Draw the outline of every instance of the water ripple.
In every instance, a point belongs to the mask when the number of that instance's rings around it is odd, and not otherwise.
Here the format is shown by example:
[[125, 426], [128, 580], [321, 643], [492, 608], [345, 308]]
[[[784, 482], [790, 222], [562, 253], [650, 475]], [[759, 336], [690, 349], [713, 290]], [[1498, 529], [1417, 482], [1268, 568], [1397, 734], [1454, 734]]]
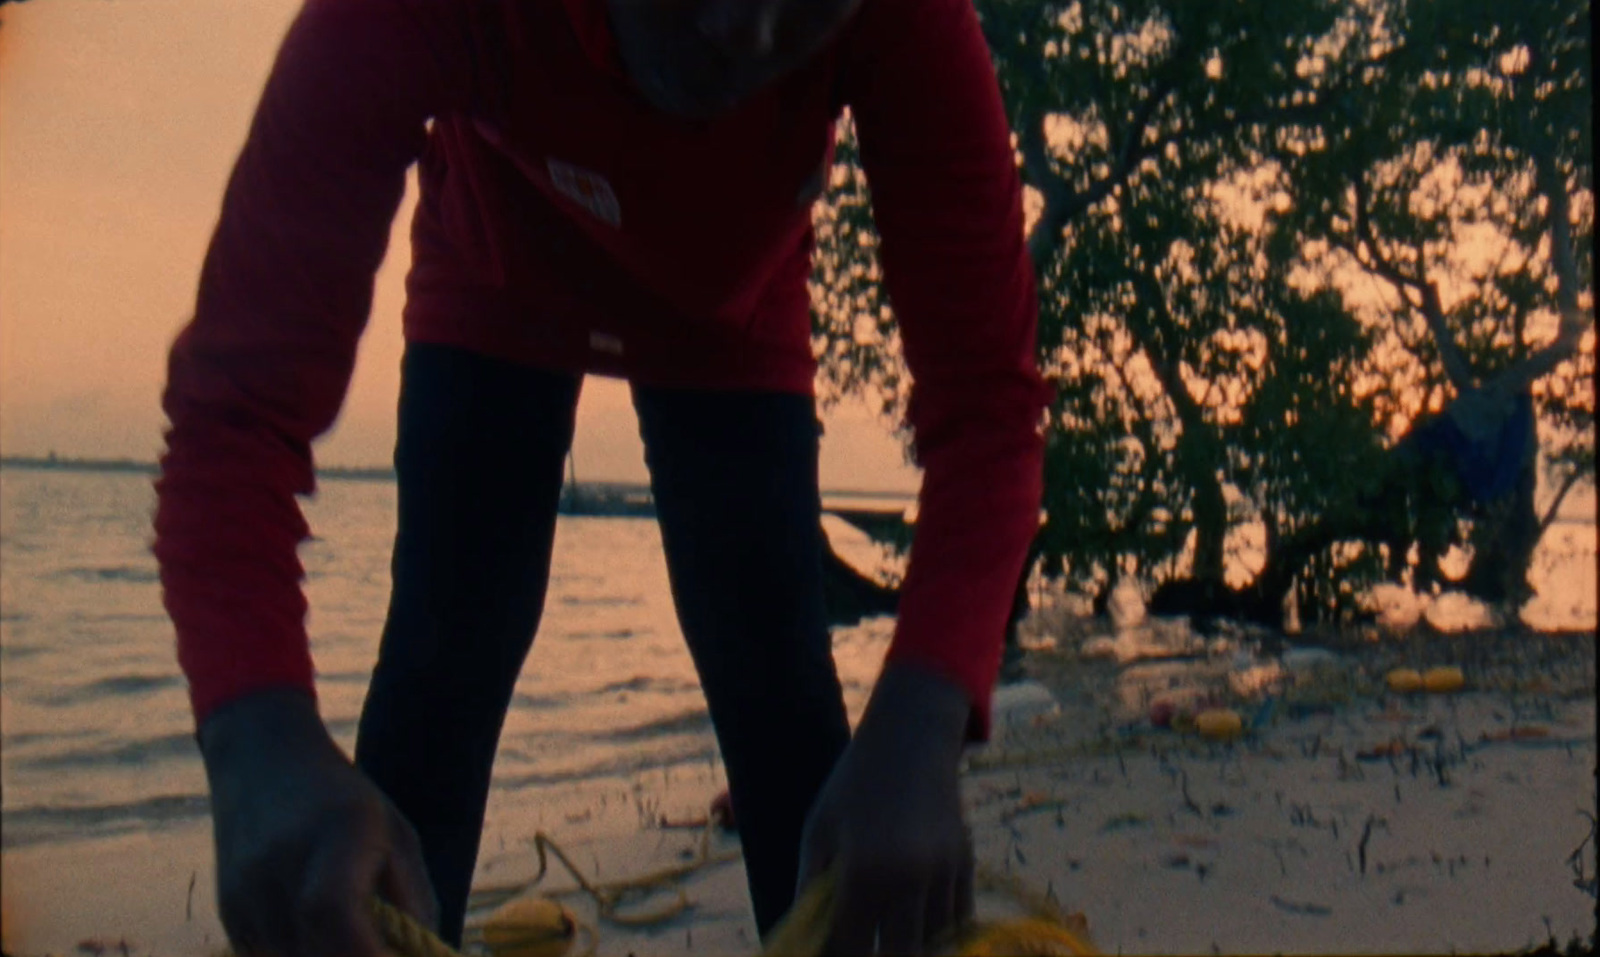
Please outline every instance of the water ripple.
[[650, 630], [637, 631], [626, 628], [613, 630], [601, 631], [573, 631], [565, 633], [564, 637], [575, 640], [626, 640], [637, 636], [642, 637], [650, 634]]
[[552, 710], [564, 707], [568, 703], [563, 697], [547, 695], [535, 695], [522, 692], [516, 692], [511, 699], [511, 707], [516, 709], [537, 710]]
[[199, 759], [199, 750], [192, 732], [180, 732], [171, 734], [131, 740], [107, 747], [66, 749], [51, 754], [19, 759], [14, 762], [14, 767], [38, 770], [71, 770], [97, 768], [139, 766], [162, 761]]
[[560, 604], [568, 606], [586, 606], [609, 607], [638, 606], [644, 603], [642, 598], [635, 596], [619, 596], [613, 595], [587, 596], [565, 595], [559, 599]]
[[146, 584], [159, 582], [159, 571], [154, 565], [120, 565], [108, 567], [100, 566], [76, 567], [62, 569], [47, 576], [50, 580], [73, 580], [90, 584], [102, 582], [124, 582]]
[[652, 691], [670, 693], [677, 693], [700, 690], [697, 684], [680, 681], [670, 681], [666, 679], [637, 675], [627, 679], [606, 684], [597, 689], [592, 693], [602, 695], [615, 693]]
[[37, 703], [53, 706], [69, 706], [95, 702], [103, 699], [132, 697], [172, 688], [183, 688], [185, 681], [180, 673], [121, 675], [105, 678], [42, 697], [34, 698]]
[[493, 790], [502, 791], [561, 784], [656, 770], [712, 760], [716, 757], [716, 747], [695, 745], [681, 748], [674, 751], [657, 751], [645, 756], [635, 754], [619, 756], [573, 769], [532, 772], [527, 774], [499, 777], [494, 781]]
[[706, 733], [713, 730], [708, 710], [700, 708], [626, 728], [608, 731], [593, 735], [596, 739], [609, 741], [634, 742], [684, 734]]
[[92, 835], [85, 833], [91, 829], [103, 832], [106, 828], [126, 829], [130, 826], [156, 826], [202, 819], [209, 814], [209, 799], [201, 793], [159, 796], [133, 802], [80, 806], [31, 806], [3, 812], [4, 829], [0, 831], [0, 846], [11, 848]]

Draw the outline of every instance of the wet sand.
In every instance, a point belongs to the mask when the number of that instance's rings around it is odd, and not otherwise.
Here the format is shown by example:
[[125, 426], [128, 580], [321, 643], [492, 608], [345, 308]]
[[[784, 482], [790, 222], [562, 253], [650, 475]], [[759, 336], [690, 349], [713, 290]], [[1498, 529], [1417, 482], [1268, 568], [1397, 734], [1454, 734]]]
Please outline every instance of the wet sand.
[[[1036, 651], [1028, 661], [1034, 681], [1001, 697], [996, 741], [970, 753], [964, 788], [981, 864], [1020, 879], [1086, 916], [1093, 941], [1106, 953], [1427, 953], [1515, 951], [1595, 933], [1596, 724], [1593, 633], [1505, 652], [1487, 636], [1417, 636], [1337, 649], [1339, 657], [1305, 653], [1269, 663], [1265, 679], [1213, 655], [1183, 664], [1092, 662], [1073, 652]], [[213, 953], [222, 940], [212, 901], [209, 829], [190, 825], [93, 843], [20, 849], [3, 854], [8, 954], [110, 953], [196, 955]], [[479, 885], [520, 883], [535, 873], [532, 835], [546, 831], [593, 877], [615, 879], [684, 860], [698, 844], [699, 831], [660, 828], [661, 814], [678, 821], [698, 816], [722, 785], [718, 768], [701, 764], [526, 795], [498, 808], [486, 826]], [[599, 928], [600, 954], [752, 954], [757, 948], [740, 865], [735, 862], [703, 868], [681, 883], [694, 908], [652, 929]], [[1250, 731], [1236, 742], [1216, 743], [1152, 726], [1138, 711], [1167, 690], [1188, 690], [1218, 681], [1214, 695], [1239, 709]], [[1382, 673], [1396, 662], [1420, 666], [1459, 662], [1470, 684], [1458, 695], [1397, 696], [1382, 690]], [[979, 916], [1004, 916], [1013, 908], [1002, 896], [984, 895]], [[592, 923], [594, 904], [579, 894], [562, 898]], [[714, 849], [737, 850], [736, 837], [717, 835]], [[571, 879], [553, 874], [545, 889], [571, 889]]]

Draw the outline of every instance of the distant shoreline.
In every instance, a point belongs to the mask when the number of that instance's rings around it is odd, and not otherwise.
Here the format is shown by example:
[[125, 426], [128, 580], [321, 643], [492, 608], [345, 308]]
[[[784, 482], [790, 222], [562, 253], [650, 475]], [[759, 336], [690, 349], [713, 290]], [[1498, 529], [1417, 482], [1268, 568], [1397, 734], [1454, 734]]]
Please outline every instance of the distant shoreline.
[[[116, 473], [155, 476], [158, 472], [157, 463], [126, 459], [101, 459], [49, 456], [0, 456], [0, 469], [81, 473]], [[356, 467], [323, 466], [316, 469], [318, 480], [372, 482], [394, 482], [397, 476], [390, 466]], [[579, 489], [605, 496], [616, 496], [636, 500], [639, 495], [649, 496], [649, 484], [636, 482], [596, 481], [578, 483]], [[865, 499], [908, 504], [915, 499], [915, 493], [886, 490], [836, 489], [823, 491], [824, 495], [832, 498]]]
[[27, 470], [76, 471], [97, 472], [122, 472], [156, 474], [157, 468], [155, 464], [126, 459], [83, 459], [50, 457], [0, 456], [0, 468], [15, 468]]
[[[569, 490], [564, 497], [577, 499], [563, 502], [563, 511], [579, 514], [653, 514], [653, 508], [643, 504], [650, 499], [650, 489], [647, 483], [598, 481], [579, 483], [576, 497]], [[0, 469], [81, 473], [111, 473], [157, 475], [158, 467], [155, 463], [126, 459], [95, 459], [70, 457], [0, 456]], [[326, 466], [316, 470], [318, 480], [361, 482], [393, 482], [397, 479], [392, 467], [356, 467]], [[828, 499], [870, 500], [908, 505], [916, 499], [915, 493], [886, 490], [835, 489], [822, 491]], [[1596, 515], [1565, 515], [1557, 520], [1558, 524], [1595, 524]], [[880, 506], [866, 506], [875, 511]]]
[[[79, 458], [4, 456], [0, 458], [0, 467], [34, 471], [52, 471], [98, 473], [119, 473], [156, 475], [159, 470], [156, 463], [125, 459], [83, 459]], [[318, 477], [335, 480], [360, 481], [392, 481], [396, 478], [392, 467], [351, 468], [347, 467], [324, 467], [316, 469]]]

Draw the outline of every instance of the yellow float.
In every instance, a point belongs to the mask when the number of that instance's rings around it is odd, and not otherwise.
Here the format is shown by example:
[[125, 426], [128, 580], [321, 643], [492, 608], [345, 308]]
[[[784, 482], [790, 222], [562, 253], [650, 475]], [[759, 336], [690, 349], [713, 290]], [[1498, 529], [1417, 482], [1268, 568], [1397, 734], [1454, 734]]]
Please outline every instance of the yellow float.
[[1416, 669], [1398, 668], [1389, 672], [1386, 677], [1387, 686], [1393, 692], [1401, 694], [1408, 694], [1416, 692], [1422, 689], [1424, 685], [1423, 677]]
[[487, 918], [482, 928], [483, 942], [495, 957], [565, 957], [577, 939], [578, 922], [570, 910], [558, 902], [542, 896], [526, 896], [509, 901], [498, 908]]
[[1202, 737], [1212, 740], [1226, 740], [1239, 736], [1243, 730], [1242, 718], [1238, 713], [1230, 709], [1208, 709], [1197, 714], [1194, 719], [1195, 728]]
[[1444, 666], [1430, 669], [1421, 676], [1422, 685], [1430, 693], [1451, 693], [1461, 690], [1465, 684], [1464, 674], [1460, 668], [1452, 666]]

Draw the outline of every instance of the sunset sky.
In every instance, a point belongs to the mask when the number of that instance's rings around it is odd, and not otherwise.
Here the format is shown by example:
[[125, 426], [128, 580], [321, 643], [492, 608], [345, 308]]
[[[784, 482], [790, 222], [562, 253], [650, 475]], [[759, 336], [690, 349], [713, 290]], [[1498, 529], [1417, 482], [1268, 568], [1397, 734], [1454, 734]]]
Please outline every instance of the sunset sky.
[[[158, 405], [167, 348], [192, 309], [198, 273], [227, 179], [276, 48], [300, 0], [37, 0], [0, 7], [0, 420], [0, 448], [6, 454], [154, 458], [164, 421]], [[317, 450], [322, 465], [371, 465], [390, 460], [401, 341], [400, 325], [411, 201], [409, 195], [395, 226], [345, 413]], [[862, 407], [848, 407], [829, 418], [822, 465], [824, 487], [912, 490], [917, 480], [885, 426]], [[637, 428], [625, 385], [591, 377], [580, 406], [575, 458], [581, 479], [641, 480], [645, 475]]]

